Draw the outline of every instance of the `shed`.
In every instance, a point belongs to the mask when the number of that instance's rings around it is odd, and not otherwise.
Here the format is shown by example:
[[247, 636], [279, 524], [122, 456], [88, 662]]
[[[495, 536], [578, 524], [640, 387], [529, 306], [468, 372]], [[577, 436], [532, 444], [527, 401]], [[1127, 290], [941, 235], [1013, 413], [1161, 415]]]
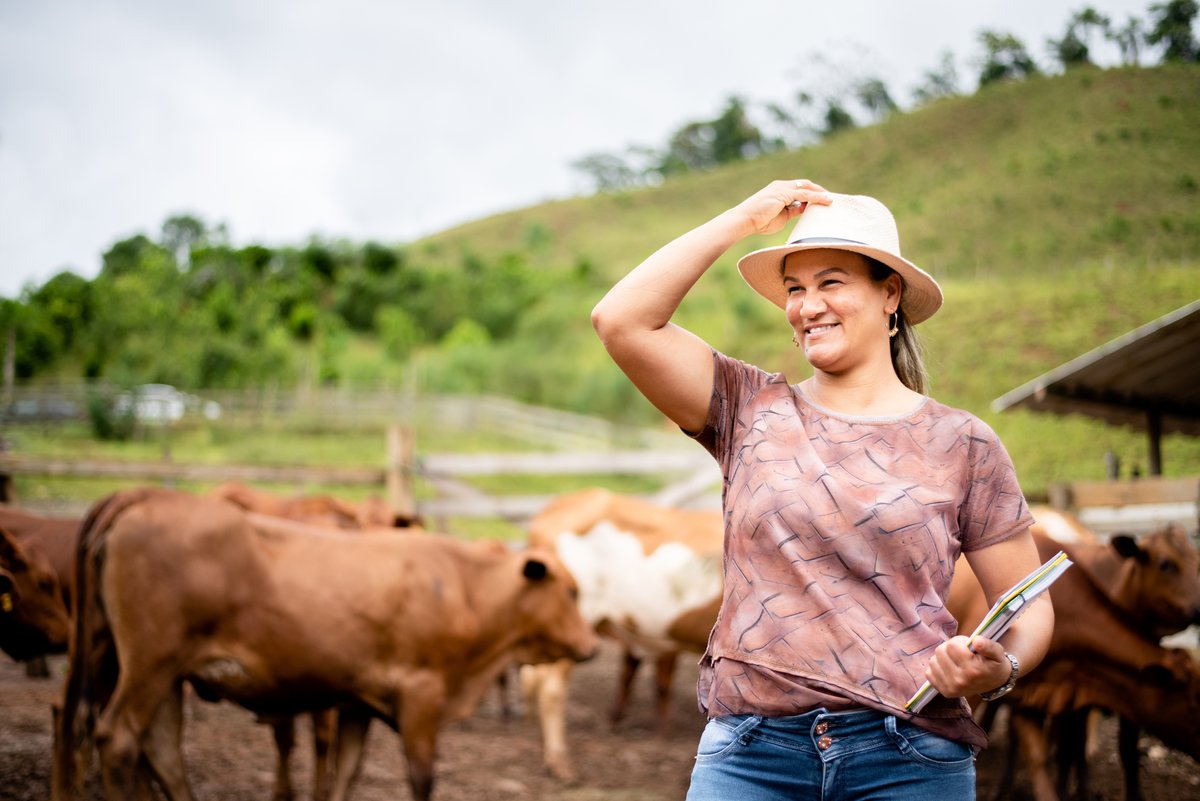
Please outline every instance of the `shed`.
[[1173, 432], [1200, 436], [1200, 300], [1196, 300], [1070, 361], [995, 399], [991, 408], [996, 411], [1018, 408], [1062, 414], [1079, 413], [1146, 431], [1149, 439], [1148, 473], [1161, 476], [1161, 436]]

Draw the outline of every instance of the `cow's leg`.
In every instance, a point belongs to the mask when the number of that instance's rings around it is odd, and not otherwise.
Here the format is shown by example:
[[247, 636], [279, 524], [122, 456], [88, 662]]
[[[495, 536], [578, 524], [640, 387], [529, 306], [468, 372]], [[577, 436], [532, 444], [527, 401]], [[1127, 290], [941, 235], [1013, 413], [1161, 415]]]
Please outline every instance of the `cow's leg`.
[[513, 716], [513, 711], [510, 697], [511, 693], [510, 668], [506, 667], [497, 677], [496, 682], [496, 691], [501, 717], [507, 720]]
[[[1017, 769], [1019, 753], [1019, 748], [1016, 731], [1011, 723], [1012, 711], [1008, 704], [1000, 702], [982, 702], [983, 706], [988, 707], [982, 711], [990, 720], [989, 725], [985, 730], [990, 736], [992, 727], [999, 712], [1000, 707], [1008, 708], [1008, 718], [1009, 722], [1006, 728], [1006, 746], [1004, 754], [1004, 768], [1000, 773], [1000, 777], [991, 797], [991, 801], [1007, 801], [1013, 796], [1014, 777]], [[977, 715], [980, 711], [977, 707], [976, 711]]]
[[623, 671], [619, 681], [616, 700], [610, 716], [611, 723], [615, 725], [623, 718], [631, 696], [633, 682], [642, 660], [627, 647], [624, 651]]
[[335, 707], [324, 710], [312, 712], [310, 716], [312, 722], [314, 758], [313, 801], [326, 801], [330, 792], [330, 783], [335, 767], [331, 763], [331, 752], [337, 740], [338, 712]]
[[568, 683], [573, 666], [572, 660], [564, 659], [552, 663], [530, 666], [536, 673], [536, 687], [539, 722], [543, 743], [543, 762], [548, 771], [557, 779], [568, 782], [574, 781], [575, 775], [568, 749], [566, 734]]
[[370, 714], [364, 710], [343, 708], [336, 712], [336, 753], [329, 801], [345, 801], [353, 784], [356, 780], [360, 771], [365, 748], [366, 736], [370, 721]]
[[1052, 728], [1056, 749], [1055, 760], [1057, 769], [1056, 790], [1060, 798], [1070, 798], [1071, 775], [1075, 775], [1079, 792], [1083, 792], [1085, 780], [1085, 744], [1089, 709], [1081, 709], [1057, 715], [1054, 720]]
[[1023, 758], [1032, 781], [1034, 798], [1038, 801], [1059, 801], [1048, 767], [1048, 745], [1043, 721], [1038, 713], [1028, 710], [1012, 708], [1009, 725], [1014, 728]]
[[1126, 801], [1141, 801], [1140, 782], [1140, 755], [1138, 745], [1140, 730], [1136, 724], [1122, 717], [1119, 721], [1118, 732], [1118, 749], [1124, 776]]
[[[152, 770], [165, 794], [172, 801], [191, 801], [193, 795], [187, 782], [182, 750], [183, 706], [182, 684], [177, 684], [174, 690], [163, 699], [141, 741], [143, 755], [148, 768]], [[145, 790], [149, 790], [150, 783], [147, 770], [141, 771]], [[150, 790], [145, 797], [149, 799], [157, 798]]]
[[438, 725], [442, 720], [442, 711], [445, 706], [445, 685], [440, 677], [430, 675], [417, 678], [405, 688], [396, 705], [400, 711], [400, 738], [404, 746], [404, 757], [408, 762], [408, 782], [413, 791], [413, 801], [429, 801], [433, 791], [433, 762], [437, 757]]
[[669, 731], [671, 688], [673, 677], [675, 671], [678, 652], [672, 651], [658, 655], [656, 662], [656, 693], [658, 732], [660, 736], [666, 736]]
[[282, 717], [269, 720], [277, 755], [274, 788], [272, 797], [274, 801], [291, 801], [294, 794], [290, 772], [290, 760], [295, 741], [295, 717]]
[[132, 669], [121, 675], [116, 691], [97, 724], [95, 738], [100, 757], [103, 779], [109, 799], [129, 799], [137, 797], [139, 782], [144, 778], [142, 740], [152, 725], [160, 706], [171, 692], [171, 678], [167, 675], [157, 676], [151, 675], [141, 681]]

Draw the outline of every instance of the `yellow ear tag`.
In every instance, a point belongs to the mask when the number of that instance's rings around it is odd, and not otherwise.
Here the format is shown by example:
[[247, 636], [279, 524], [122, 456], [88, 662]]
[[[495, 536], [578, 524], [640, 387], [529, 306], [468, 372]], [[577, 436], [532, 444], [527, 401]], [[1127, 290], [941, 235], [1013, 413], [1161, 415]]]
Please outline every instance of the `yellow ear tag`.
[[11, 594], [5, 593], [0, 595], [0, 609], [6, 613], [13, 611], [13, 603]]

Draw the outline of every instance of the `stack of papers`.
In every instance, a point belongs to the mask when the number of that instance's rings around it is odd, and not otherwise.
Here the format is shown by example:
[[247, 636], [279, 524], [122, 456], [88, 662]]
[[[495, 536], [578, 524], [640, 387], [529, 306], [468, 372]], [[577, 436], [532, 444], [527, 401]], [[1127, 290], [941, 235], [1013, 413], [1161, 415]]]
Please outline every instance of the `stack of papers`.
[[[1000, 597], [968, 639], [969, 646], [977, 636], [995, 641], [1005, 633], [1011, 625], [1041, 593], [1045, 591], [1073, 562], [1060, 550], [1056, 555], [1023, 579]], [[917, 714], [937, 693], [927, 680], [906, 704], [905, 710]]]

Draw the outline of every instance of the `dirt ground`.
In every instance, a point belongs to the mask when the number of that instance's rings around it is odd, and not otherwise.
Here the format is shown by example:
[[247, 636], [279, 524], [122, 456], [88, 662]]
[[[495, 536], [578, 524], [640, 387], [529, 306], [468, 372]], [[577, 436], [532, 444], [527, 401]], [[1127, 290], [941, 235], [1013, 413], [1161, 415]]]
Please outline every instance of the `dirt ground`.
[[[434, 801], [634, 801], [666, 801], [684, 797], [694, 749], [703, 724], [694, 704], [695, 659], [683, 658], [674, 689], [671, 733], [656, 735], [649, 668], [637, 681], [634, 706], [626, 720], [615, 729], [607, 722], [620, 664], [618, 650], [607, 644], [596, 659], [578, 667], [573, 680], [569, 730], [579, 780], [569, 785], [553, 779], [541, 768], [537, 727], [518, 713], [508, 718], [502, 716], [499, 693], [487, 699], [472, 718], [445, 728], [440, 739]], [[265, 801], [271, 797], [274, 751], [269, 730], [235, 705], [194, 702], [189, 707], [184, 740], [189, 774], [198, 801]], [[28, 679], [22, 666], [0, 655], [0, 801], [43, 801], [48, 798], [51, 761], [50, 704], [59, 698], [64, 660], [51, 660], [53, 679]], [[1142, 781], [1146, 801], [1200, 801], [1200, 766], [1181, 754], [1170, 752], [1150, 738], [1143, 738]], [[376, 722], [371, 729], [365, 766], [352, 794], [354, 801], [379, 801], [410, 798], [396, 734]], [[1115, 759], [1115, 721], [1105, 720], [1100, 733], [1105, 756], [1092, 762], [1093, 801], [1123, 800], [1122, 780]], [[992, 747], [979, 756], [980, 799], [989, 799], [997, 776], [1005, 769], [1005, 748], [1001, 722]], [[302, 722], [292, 768], [301, 801], [309, 799], [311, 767], [310, 732]], [[1029, 798], [1028, 780], [1018, 771], [1016, 799]], [[87, 783], [87, 799], [100, 798], [94, 774]], [[519, 707], [514, 689], [512, 704]]]

